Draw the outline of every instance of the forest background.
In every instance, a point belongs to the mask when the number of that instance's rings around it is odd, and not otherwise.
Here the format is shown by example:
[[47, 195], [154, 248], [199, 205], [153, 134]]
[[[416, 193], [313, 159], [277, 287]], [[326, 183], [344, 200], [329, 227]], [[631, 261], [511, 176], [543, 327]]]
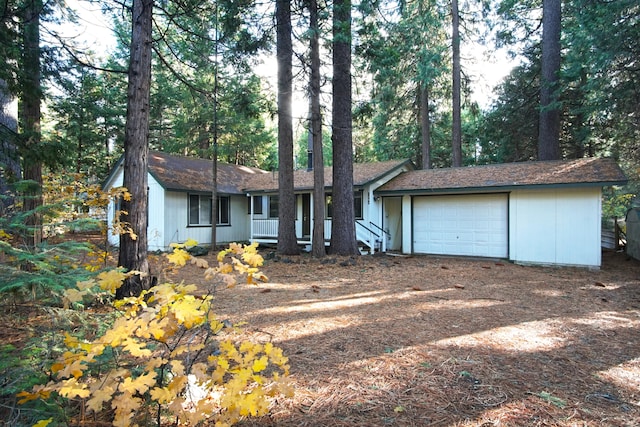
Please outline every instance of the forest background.
[[[107, 266], [108, 251], [88, 252], [88, 247], [67, 246], [52, 248], [46, 238], [82, 216], [93, 196], [98, 204], [122, 197], [123, 202], [145, 203], [146, 180], [137, 182], [137, 193], [102, 194], [89, 192], [90, 184], [100, 184], [133, 140], [139, 147], [280, 171], [307, 167], [311, 123], [321, 123], [323, 162], [345, 172], [343, 160], [362, 162], [409, 158], [419, 167], [430, 168], [548, 159], [539, 147], [546, 117], [555, 116], [554, 158], [612, 157], [622, 166], [630, 180], [627, 187], [606, 189], [603, 217], [623, 217], [637, 191], [640, 160], [640, 7], [635, 0], [600, 0], [392, 1], [276, 2], [179, 0], [87, 1], [83, 3], [104, 13], [115, 43], [106, 50], [82, 44], [84, 39], [66, 30], [80, 18], [63, 0], [1, 0], [0, 5], [0, 145], [0, 294], [15, 309], [23, 297], [56, 308], [73, 287]], [[17, 392], [44, 380], [43, 369], [62, 352], [62, 345], [39, 342], [18, 351], [3, 345], [1, 358], [17, 365], [0, 366], [0, 374]], [[473, 78], [481, 65], [458, 53], [459, 45], [505, 50], [517, 64], [493, 90], [491, 103], [478, 102], [479, 82]], [[545, 73], [544, 31], [551, 27], [544, 18], [548, 9], [557, 11], [558, 61], [551, 82]], [[290, 23], [292, 68], [285, 85], [265, 79], [259, 69], [278, 56], [278, 71], [282, 71], [281, 50]], [[294, 160], [282, 155], [282, 118], [290, 115], [295, 128]], [[151, 71], [145, 80], [135, 60], [134, 49], [150, 48]], [[146, 230], [145, 221], [130, 220], [139, 229], [124, 238], [133, 241]], [[143, 251], [146, 265], [146, 244], [140, 244], [125, 257], [138, 261]], [[150, 98], [129, 109], [131, 99], [149, 89]], [[294, 92], [304, 94], [293, 106], [280, 102]], [[7, 388], [2, 398], [14, 403], [2, 407], [15, 409], [15, 393]], [[337, 50], [348, 56], [341, 70], [335, 64]], [[146, 23], [151, 39], [133, 36]], [[338, 80], [345, 84], [345, 63], [349, 92], [336, 90]], [[214, 318], [206, 333], [217, 334], [221, 327]], [[131, 112], [149, 116], [137, 127]], [[133, 274], [146, 269], [118, 262]], [[125, 154], [125, 174], [145, 169], [127, 166]], [[139, 219], [147, 217], [146, 209], [135, 209]], [[90, 259], [88, 269], [79, 265], [80, 258]], [[22, 357], [34, 347], [38, 357]], [[138, 379], [163, 387], [142, 374]], [[281, 204], [281, 211], [290, 215], [294, 212]], [[346, 147], [348, 156], [334, 154]], [[126, 401], [126, 392], [115, 397]], [[341, 193], [352, 194], [351, 185]]]
[[[154, 45], [149, 138], [150, 149], [211, 159], [215, 132], [221, 161], [260, 167], [269, 170], [278, 169], [275, 90], [260, 74], [260, 63], [274, 56], [274, 2], [239, 1], [159, 3], [154, 11]], [[352, 5], [353, 154], [356, 162], [409, 158], [421, 167], [451, 167], [452, 113], [452, 66], [451, 3], [440, 1], [413, 1], [361, 1]], [[88, 2], [85, 6], [105, 12], [115, 41], [104, 53], [82, 45], [82, 39], [61, 30], [61, 24], [77, 21], [78, 16], [61, 1], [43, 2], [40, 14], [42, 61], [42, 137], [36, 149], [29, 142], [29, 136], [3, 125], [3, 170], [6, 181], [8, 171], [26, 170], [32, 157], [40, 161], [48, 174], [73, 171], [100, 183], [123, 151], [127, 70], [131, 23], [127, 2]], [[572, 0], [562, 3], [562, 59], [554, 106], [561, 112], [560, 157], [607, 156], [616, 158], [632, 181], [627, 193], [635, 193], [639, 159], [638, 136], [640, 132], [640, 39], [639, 6], [633, 1]], [[462, 165], [537, 160], [541, 74], [542, 1], [505, 0], [461, 2], [459, 8], [461, 46], [479, 45], [507, 51], [517, 65], [493, 90], [492, 103], [483, 105], [472, 95], [482, 90], [475, 76], [482, 64], [462, 57], [461, 101]], [[0, 73], [8, 93], [4, 100], [22, 99], [20, 86], [16, 82], [19, 71], [17, 34], [11, 28], [24, 2], [3, 0], [2, 54], [6, 65]], [[321, 96], [325, 164], [331, 164], [330, 63], [331, 36], [330, 5], [319, 3], [319, 31], [322, 63]], [[308, 94], [310, 29], [304, 3], [294, 2], [292, 12], [294, 43], [294, 87], [298, 93]], [[297, 168], [307, 168], [309, 113], [304, 103], [294, 105], [293, 118], [296, 125], [295, 163]], [[428, 110], [430, 158], [426, 165], [421, 150], [425, 129], [420, 123], [422, 107]]]

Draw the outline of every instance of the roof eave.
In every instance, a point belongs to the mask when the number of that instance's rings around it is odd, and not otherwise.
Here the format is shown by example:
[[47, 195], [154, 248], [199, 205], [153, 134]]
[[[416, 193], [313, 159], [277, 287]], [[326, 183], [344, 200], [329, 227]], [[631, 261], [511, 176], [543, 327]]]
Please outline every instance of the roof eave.
[[105, 178], [101, 184], [101, 189], [104, 191], [106, 187], [111, 181], [115, 176], [118, 170], [122, 164], [124, 160], [124, 154], [122, 154], [115, 164], [111, 169], [109, 175]]
[[360, 184], [354, 185], [354, 187], [361, 187], [363, 188], [388, 175], [394, 172], [403, 168], [408, 165], [412, 165], [411, 159], [406, 159], [406, 160], [393, 167], [371, 179]]
[[618, 186], [627, 184], [628, 180], [620, 180], [618, 181], [594, 182], [574, 183], [538, 184], [516, 185], [492, 186], [456, 187], [429, 189], [409, 189], [387, 190], [375, 190], [374, 194], [382, 196], [405, 195], [422, 195], [445, 194], [474, 193], [481, 193], [504, 192], [525, 189], [556, 189], [596, 187]]

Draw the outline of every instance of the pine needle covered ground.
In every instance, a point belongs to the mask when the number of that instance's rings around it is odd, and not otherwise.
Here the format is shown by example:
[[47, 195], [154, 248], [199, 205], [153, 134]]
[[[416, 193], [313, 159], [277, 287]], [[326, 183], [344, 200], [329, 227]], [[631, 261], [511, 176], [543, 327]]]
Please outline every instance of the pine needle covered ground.
[[[274, 402], [271, 416], [241, 425], [308, 426], [640, 426], [640, 263], [620, 253], [604, 252], [602, 270], [518, 266], [502, 261], [416, 256], [364, 256], [356, 259], [295, 257], [273, 257], [263, 248], [267, 260], [262, 270], [269, 278], [269, 283], [231, 288], [217, 287], [213, 305], [220, 319], [246, 323], [244, 328], [252, 341], [275, 343], [289, 356], [296, 398]], [[171, 272], [166, 270], [161, 279], [203, 282], [196, 268], [189, 267]]]
[[[317, 260], [307, 256], [279, 257], [262, 248], [268, 283], [228, 287], [207, 281], [196, 264], [173, 269], [163, 256], [152, 256], [152, 264], [160, 282], [195, 283], [214, 293], [213, 307], [219, 319], [242, 325], [244, 337], [254, 342], [270, 342], [282, 348], [289, 359], [296, 397], [274, 400], [268, 417], [243, 421], [240, 426], [640, 426], [640, 263], [620, 253], [605, 252], [601, 270], [517, 266], [504, 261], [418, 256], [411, 257], [382, 255]], [[24, 305], [5, 308], [1, 314], [0, 340], [17, 348], [49, 326], [56, 313]], [[93, 307], [79, 314], [84, 325]], [[203, 259], [216, 264], [210, 254]]]

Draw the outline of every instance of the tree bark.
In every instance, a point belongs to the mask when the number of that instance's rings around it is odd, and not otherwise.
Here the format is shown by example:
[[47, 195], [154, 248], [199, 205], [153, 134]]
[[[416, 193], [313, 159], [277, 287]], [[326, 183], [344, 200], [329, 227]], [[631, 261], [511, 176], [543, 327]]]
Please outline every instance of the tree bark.
[[538, 160], [553, 160], [560, 159], [559, 139], [560, 135], [560, 110], [557, 104], [558, 97], [556, 93], [561, 61], [560, 41], [561, 31], [561, 0], [543, 0], [543, 21], [542, 54], [541, 64], [542, 68], [542, 75], [540, 87], [540, 107], [538, 149]]
[[333, 8], [333, 75], [332, 98], [332, 119], [333, 129], [332, 133], [333, 161], [332, 195], [333, 211], [330, 251], [334, 254], [341, 255], [359, 255], [356, 238], [355, 227], [353, 176], [352, 117], [351, 103], [352, 99], [351, 72], [351, 0], [335, 0]]
[[320, 103], [320, 64], [319, 41], [318, 7], [317, 0], [309, 0], [310, 28], [311, 33], [310, 48], [311, 63], [310, 82], [311, 128], [312, 146], [312, 161], [314, 177], [314, 184], [313, 199], [314, 203], [313, 214], [312, 257], [322, 257], [326, 255], [324, 230], [325, 210], [324, 169], [322, 135], [322, 121]]
[[16, 203], [9, 185], [20, 179], [21, 175], [21, 170], [18, 151], [16, 143], [18, 132], [18, 117], [17, 104], [5, 81], [0, 78], [0, 166], [0, 196], [0, 216], [4, 216], [6, 209]]
[[459, 21], [458, 0], [451, 0], [452, 18], [452, 55], [453, 59], [452, 88], [452, 167], [458, 167], [462, 166], [462, 154], [461, 141], [462, 137], [461, 126], [461, 71], [460, 48]]
[[299, 254], [295, 229], [295, 199], [293, 177], [293, 135], [292, 112], [292, 57], [293, 53], [291, 37], [292, 32], [291, 21], [291, 0], [276, 0], [276, 16], [277, 38], [276, 42], [278, 71], [278, 148], [279, 170], [278, 174], [279, 182], [279, 218], [277, 251], [281, 254]]
[[20, 108], [21, 151], [24, 164], [23, 173], [23, 180], [33, 181], [24, 195], [23, 211], [32, 213], [27, 217], [26, 224], [28, 228], [27, 245], [34, 247], [42, 242], [42, 216], [36, 211], [43, 204], [42, 193], [42, 164], [39, 155], [41, 140], [41, 103], [42, 93], [41, 84], [40, 41], [39, 22], [43, 5], [41, 0], [33, 0], [27, 2], [24, 13], [23, 28], [23, 49], [21, 77], [22, 95], [19, 110]]
[[420, 114], [421, 136], [422, 160], [422, 169], [431, 169], [431, 157], [430, 136], [431, 132], [430, 128], [429, 105], [429, 90], [426, 83], [420, 84]]
[[152, 41], [152, 18], [153, 0], [134, 0], [132, 14], [132, 31], [128, 77], [127, 114], [125, 129], [124, 174], [123, 185], [131, 194], [131, 201], [123, 201], [123, 209], [128, 213], [127, 220], [136, 235], [122, 234], [120, 240], [119, 265], [129, 271], [136, 271], [142, 273], [130, 277], [116, 292], [116, 298], [120, 299], [129, 296], [137, 296], [151, 285], [147, 252], [148, 196], [148, 147]]

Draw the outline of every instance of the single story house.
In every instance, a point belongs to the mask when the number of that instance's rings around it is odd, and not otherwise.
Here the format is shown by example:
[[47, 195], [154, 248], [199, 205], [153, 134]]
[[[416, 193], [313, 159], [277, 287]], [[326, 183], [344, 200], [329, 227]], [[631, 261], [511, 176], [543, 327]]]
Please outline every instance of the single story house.
[[[211, 243], [211, 218], [212, 162], [208, 160], [174, 155], [153, 151], [149, 153], [148, 170], [148, 195], [149, 201], [148, 250], [167, 250], [171, 243], [182, 242], [190, 238], [206, 245]], [[216, 239], [218, 244], [243, 241], [257, 241], [261, 243], [276, 243], [278, 226], [278, 173], [243, 166], [217, 163], [217, 183], [218, 199], [216, 221]], [[381, 220], [378, 216], [380, 211], [379, 201], [374, 200], [373, 190], [401, 173], [413, 169], [412, 162], [405, 160], [359, 164], [354, 165], [354, 203], [357, 235], [363, 249], [372, 252], [377, 244], [380, 250], [383, 232], [377, 227]], [[296, 233], [300, 245], [311, 245], [311, 213], [313, 209], [313, 171], [299, 170], [294, 172], [296, 200]], [[330, 239], [331, 212], [330, 193], [332, 178], [331, 168], [325, 168], [326, 207], [325, 238]], [[120, 159], [102, 186], [106, 189], [123, 186], [123, 159]], [[116, 203], [110, 203], [107, 214], [107, 221], [110, 230], [117, 210]], [[119, 237], [109, 234], [109, 242], [114, 245], [119, 245]]]
[[[397, 251], [407, 254], [432, 254], [500, 258], [519, 263], [580, 266], [598, 268], [601, 263], [601, 191], [603, 186], [626, 184], [626, 178], [617, 164], [609, 159], [588, 158], [566, 161], [528, 162], [417, 171], [409, 160], [354, 164], [354, 208], [356, 216], [356, 234], [363, 251]], [[149, 250], [166, 250], [171, 243], [193, 238], [203, 244], [210, 244], [212, 167], [211, 161], [151, 152], [149, 159]], [[218, 164], [218, 186], [217, 239], [220, 244], [235, 241], [277, 242], [278, 218], [278, 173], [234, 165]], [[296, 195], [296, 234], [301, 245], [310, 245], [312, 236], [313, 188], [313, 171], [299, 170], [294, 172], [294, 191]], [[331, 234], [331, 168], [325, 168], [325, 238], [329, 241]], [[105, 188], [122, 185], [122, 165], [120, 161], [105, 183]], [[111, 206], [107, 220], [112, 221], [115, 209]], [[117, 235], [110, 242], [117, 244]]]
[[[212, 171], [213, 165], [211, 160], [173, 155], [155, 151], [150, 151], [148, 159], [148, 246], [151, 251], [169, 249], [171, 243], [183, 242], [190, 238], [208, 245], [211, 241], [211, 213]], [[216, 220], [217, 226], [217, 239], [221, 242], [247, 241], [249, 237], [249, 217], [247, 197], [243, 189], [249, 176], [268, 174], [265, 171], [250, 167], [218, 163], [217, 167], [218, 185], [217, 183], [218, 199]], [[123, 186], [123, 157], [116, 164], [103, 184], [104, 189]], [[107, 224], [110, 231], [117, 208], [115, 203], [110, 203], [107, 212]], [[109, 242], [113, 245], [119, 245], [119, 236], [109, 233]]]
[[[353, 165], [353, 182], [356, 237], [362, 250], [369, 252], [392, 249], [389, 245], [395, 244], [399, 250], [399, 242], [393, 242], [389, 237], [388, 230], [383, 229], [382, 200], [374, 194], [377, 189], [397, 176], [414, 169], [413, 164], [408, 160], [397, 160], [356, 164]], [[251, 216], [251, 225], [250, 240], [262, 243], [276, 243], [278, 227], [278, 174], [274, 173], [269, 175], [254, 176], [249, 179], [248, 186], [245, 190], [254, 200]], [[299, 243], [307, 246], [312, 244], [312, 214], [315, 202], [313, 197], [314, 175], [313, 170], [295, 170], [294, 175], [294, 192], [296, 196], [296, 233]], [[332, 178], [332, 167], [325, 167], [323, 172], [325, 196], [323, 203], [325, 210], [324, 234], [327, 245], [331, 235], [332, 204], [331, 200]]]
[[626, 184], [627, 179], [617, 164], [611, 159], [583, 158], [578, 160], [526, 162], [444, 169], [416, 170], [401, 175], [376, 190], [376, 195], [383, 199], [383, 207], [392, 202], [394, 212], [401, 203], [402, 253], [410, 253], [504, 258], [517, 263], [574, 266], [599, 268], [601, 264], [601, 187]]

